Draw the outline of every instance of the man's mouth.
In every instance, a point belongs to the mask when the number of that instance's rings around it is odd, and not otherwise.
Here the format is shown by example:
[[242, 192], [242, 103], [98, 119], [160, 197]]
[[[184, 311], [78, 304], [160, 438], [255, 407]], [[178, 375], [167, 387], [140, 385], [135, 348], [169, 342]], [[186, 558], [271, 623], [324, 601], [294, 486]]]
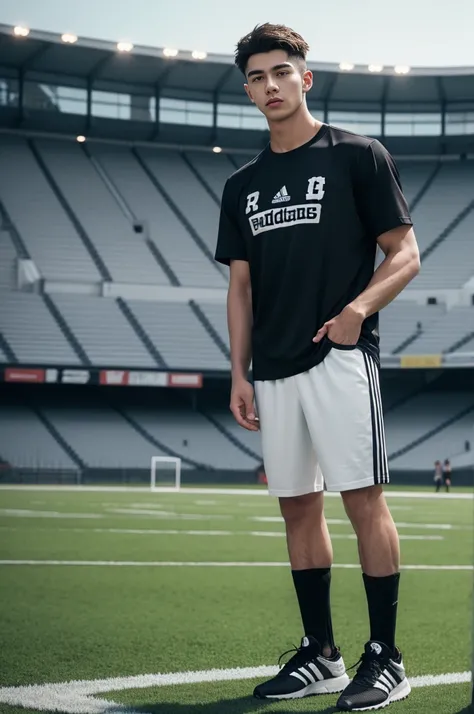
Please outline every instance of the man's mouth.
[[283, 100], [277, 98], [273, 98], [269, 100], [268, 100], [266, 104], [266, 106], [269, 106], [282, 103]]

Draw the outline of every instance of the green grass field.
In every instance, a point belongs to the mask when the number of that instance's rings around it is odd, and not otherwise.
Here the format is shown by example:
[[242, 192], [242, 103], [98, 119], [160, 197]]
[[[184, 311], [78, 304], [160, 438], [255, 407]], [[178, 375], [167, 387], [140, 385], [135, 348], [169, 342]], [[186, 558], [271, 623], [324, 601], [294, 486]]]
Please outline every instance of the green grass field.
[[[264, 495], [197, 493], [110, 492], [30, 490], [0, 490], [0, 587], [2, 607], [0, 661], [0, 711], [10, 714], [38, 711], [87, 712], [137, 711], [158, 714], [246, 714], [250, 712], [334, 712], [335, 695], [275, 704], [254, 700], [250, 693], [259, 679], [230, 679], [226, 672], [218, 682], [212, 674], [196, 674], [192, 683], [178, 684], [180, 673], [275, 665], [281, 653], [300, 641], [301, 631], [277, 502]], [[402, 566], [432, 566], [404, 570], [401, 580], [398, 639], [410, 678], [465, 672], [470, 669], [474, 500], [402, 497], [392, 490], [389, 501], [401, 535]], [[357, 547], [339, 499], [332, 497], [325, 501], [335, 552], [332, 598], [335, 634], [348, 667], [358, 660], [368, 633], [365, 598], [359, 569], [339, 567], [357, 564]], [[407, 701], [393, 705], [389, 711], [418, 714], [453, 714], [467, 708], [470, 697], [470, 683], [417, 687]], [[50, 698], [41, 690], [31, 692], [24, 708], [7, 704], [4, 687], [122, 678], [99, 689], [69, 692], [68, 696]], [[135, 676], [174, 673], [175, 677], [139, 681]], [[124, 706], [117, 709], [108, 699]], [[440, 566], [457, 566], [443, 571]]]

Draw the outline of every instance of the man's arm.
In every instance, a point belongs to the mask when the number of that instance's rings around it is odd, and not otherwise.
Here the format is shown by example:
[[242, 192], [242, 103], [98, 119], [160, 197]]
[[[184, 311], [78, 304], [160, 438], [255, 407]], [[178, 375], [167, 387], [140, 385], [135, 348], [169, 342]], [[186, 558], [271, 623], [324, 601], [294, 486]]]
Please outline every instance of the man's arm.
[[420, 256], [413, 228], [406, 226], [401, 226], [381, 235], [377, 240], [378, 244], [385, 255], [384, 259], [375, 272], [367, 288], [351, 303], [351, 307], [365, 319], [371, 315], [379, 311], [395, 299], [419, 272], [420, 268]]
[[227, 315], [231, 353], [232, 385], [230, 408], [237, 422], [247, 430], [258, 431], [258, 421], [255, 416], [253, 386], [248, 382], [247, 377], [251, 361], [252, 299], [249, 265], [247, 261], [241, 260], [232, 260], [230, 264], [230, 280], [227, 301]]
[[319, 342], [326, 334], [330, 340], [340, 344], [355, 345], [359, 339], [362, 323], [366, 318], [382, 309], [391, 302], [408, 284], [418, 273], [420, 269], [420, 261], [419, 252], [414, 232], [411, 227], [403, 225], [381, 235], [377, 240], [378, 244], [386, 256], [375, 272], [367, 288], [336, 317], [324, 324], [312, 341]]

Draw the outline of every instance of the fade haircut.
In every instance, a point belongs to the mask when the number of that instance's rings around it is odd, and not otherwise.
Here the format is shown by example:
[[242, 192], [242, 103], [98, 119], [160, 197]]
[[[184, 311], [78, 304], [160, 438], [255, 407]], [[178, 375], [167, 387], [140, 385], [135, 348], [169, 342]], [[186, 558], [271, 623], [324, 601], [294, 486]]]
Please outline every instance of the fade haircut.
[[278, 25], [266, 23], [261, 25], [257, 25], [249, 34], [240, 39], [236, 47], [235, 56], [235, 64], [245, 76], [247, 64], [251, 56], [255, 54], [269, 52], [273, 50], [284, 50], [291, 57], [300, 59], [304, 64], [306, 61], [306, 56], [309, 49], [309, 45], [300, 35], [290, 28], [284, 25]]

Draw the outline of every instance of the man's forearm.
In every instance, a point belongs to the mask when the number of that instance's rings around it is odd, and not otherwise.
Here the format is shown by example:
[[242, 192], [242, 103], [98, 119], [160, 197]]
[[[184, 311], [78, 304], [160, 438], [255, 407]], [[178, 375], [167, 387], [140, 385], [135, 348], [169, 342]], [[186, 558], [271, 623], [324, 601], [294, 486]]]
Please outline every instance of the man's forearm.
[[227, 313], [231, 355], [231, 359], [232, 379], [247, 379], [251, 361], [251, 342], [252, 320], [252, 300], [250, 287], [236, 286], [230, 285], [227, 300]]
[[381, 310], [396, 298], [418, 273], [420, 266], [418, 252], [398, 251], [399, 252], [388, 253], [375, 272], [368, 286], [350, 305], [364, 319]]

